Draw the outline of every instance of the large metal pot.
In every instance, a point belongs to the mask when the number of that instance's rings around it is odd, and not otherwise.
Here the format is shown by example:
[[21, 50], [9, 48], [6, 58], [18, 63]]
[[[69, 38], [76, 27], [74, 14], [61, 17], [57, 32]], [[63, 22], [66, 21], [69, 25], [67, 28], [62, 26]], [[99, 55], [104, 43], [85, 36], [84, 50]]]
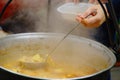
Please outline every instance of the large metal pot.
[[[82, 68], [79, 70], [84, 70], [88, 72], [89, 72], [89, 70], [93, 68], [97, 70], [97, 71], [87, 75], [83, 76], [79, 76], [71, 78], [65, 78], [68, 80], [74, 79], [87, 80], [109, 80], [110, 76], [109, 72], [111, 68], [112, 68], [116, 61], [116, 59], [114, 55], [111, 50], [108, 49], [108, 48], [101, 44], [95, 41], [81, 37], [76, 36], [72, 35], [69, 35], [57, 48], [51, 55], [50, 57], [57, 63], [63, 65], [68, 65], [66, 68], [66, 69], [71, 67], [71, 66], [77, 69]], [[13, 34], [6, 37], [0, 39], [0, 79], [3, 80], [16, 80], [14, 79], [21, 80], [35, 80], [42, 79], [40, 80], [46, 79], [50, 80], [53, 79], [57, 79], [63, 80], [60, 78], [50, 78], [36, 77], [20, 73], [16, 71], [12, 71], [12, 70], [6, 68], [3, 64], [7, 64], [13, 61], [15, 61], [19, 58], [26, 55], [34, 53], [34, 54], [39, 53], [39, 49], [44, 50], [44, 54], [47, 54], [51, 52], [59, 41], [64, 37], [64, 34], [52, 33], [23, 33], [21, 34]], [[41, 51], [40, 54], [42, 54]], [[13, 55], [10, 55], [11, 54]]]

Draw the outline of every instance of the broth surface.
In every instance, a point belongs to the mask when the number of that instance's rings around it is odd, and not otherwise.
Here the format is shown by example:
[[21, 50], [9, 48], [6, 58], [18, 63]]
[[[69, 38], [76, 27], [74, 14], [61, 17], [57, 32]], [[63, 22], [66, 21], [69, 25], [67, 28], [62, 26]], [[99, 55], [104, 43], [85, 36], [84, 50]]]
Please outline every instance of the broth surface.
[[[47, 66], [46, 66], [42, 68], [33, 69], [26, 67], [22, 61], [38, 62], [42, 62], [43, 58], [43, 56], [46, 56], [47, 52], [48, 54], [51, 48], [49, 46], [45, 45], [44, 46], [39, 44], [33, 44], [29, 45], [17, 44], [18, 45], [9, 46], [5, 48], [1, 48], [0, 51], [0, 66], [4, 67], [13, 71], [19, 73], [35, 77], [50, 78], [72, 78], [84, 76], [92, 74], [97, 72], [107, 67], [108, 67], [108, 65], [107, 61], [105, 61], [104, 57], [102, 60], [102, 58], [98, 61], [101, 61], [100, 66], [97, 68], [93, 65], [88, 62], [87, 64], [82, 58], [82, 57], [75, 60], [75, 58], [72, 59], [72, 56], [74, 57], [76, 55], [72, 53], [70, 49], [71, 49], [68, 44], [67, 46], [68, 48], [67, 49], [68, 51], [63, 52], [62, 49], [62, 47], [60, 51], [59, 50], [57, 51], [61, 53], [57, 53], [55, 50], [56, 54], [57, 55], [50, 56], [48, 60], [47, 61]], [[68, 61], [71, 61], [71, 63], [66, 61], [68, 57]], [[61, 55], [61, 54], [65, 54], [66, 55]], [[72, 55], [71, 56], [68, 54], [72, 54]], [[95, 57], [96, 56], [92, 57], [95, 58]], [[65, 60], [64, 62], [62, 61]], [[93, 62], [94, 64], [94, 61]], [[95, 64], [96, 66], [96, 63]]]

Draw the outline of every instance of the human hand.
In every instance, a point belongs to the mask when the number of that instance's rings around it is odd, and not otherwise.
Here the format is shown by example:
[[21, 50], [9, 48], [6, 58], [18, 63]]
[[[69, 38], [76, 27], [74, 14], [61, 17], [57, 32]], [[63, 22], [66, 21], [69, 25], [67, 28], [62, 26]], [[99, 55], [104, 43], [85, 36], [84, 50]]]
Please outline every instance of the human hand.
[[[82, 14], [80, 14], [76, 17], [77, 21], [84, 25], [84, 26], [93, 28], [98, 27], [105, 21], [105, 16], [103, 11], [100, 5], [95, 5], [87, 9], [87, 11], [86, 11]], [[87, 16], [92, 15], [89, 17]], [[104, 6], [105, 6], [105, 5], [104, 4]]]

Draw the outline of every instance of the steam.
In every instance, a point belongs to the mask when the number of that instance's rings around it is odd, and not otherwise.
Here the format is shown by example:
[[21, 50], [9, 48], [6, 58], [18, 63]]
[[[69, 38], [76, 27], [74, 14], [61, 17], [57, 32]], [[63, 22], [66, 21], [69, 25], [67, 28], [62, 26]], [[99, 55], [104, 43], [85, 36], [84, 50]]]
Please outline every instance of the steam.
[[[48, 0], [50, 1], [46, 0], [24, 0], [20, 2], [21, 6], [22, 6], [20, 10], [19, 9], [15, 15], [10, 18], [6, 20], [4, 24], [3, 23], [4, 29], [8, 32], [16, 33], [31, 32], [53, 32], [64, 33], [68, 33], [72, 28], [78, 24], [78, 22], [77, 21], [73, 22], [68, 20], [65, 20], [57, 10], [57, 6], [58, 7], [64, 3], [64, 0]], [[85, 37], [91, 37], [91, 34], [89, 33], [95, 34], [95, 30], [94, 29], [90, 29], [86, 28], [81, 25], [80, 25], [79, 29], [75, 30], [72, 34], [73, 34]]]

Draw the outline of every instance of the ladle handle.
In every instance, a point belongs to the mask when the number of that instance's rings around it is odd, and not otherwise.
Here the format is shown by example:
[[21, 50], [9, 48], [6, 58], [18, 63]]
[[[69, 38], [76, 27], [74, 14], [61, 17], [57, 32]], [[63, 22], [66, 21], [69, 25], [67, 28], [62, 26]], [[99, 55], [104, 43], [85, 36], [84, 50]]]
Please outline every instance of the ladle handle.
[[46, 60], [44, 61], [46, 62], [48, 58], [59, 46], [66, 38], [69, 34], [71, 34], [78, 26], [79, 28], [80, 23], [79, 23], [69, 31], [57, 44], [47, 56]]

